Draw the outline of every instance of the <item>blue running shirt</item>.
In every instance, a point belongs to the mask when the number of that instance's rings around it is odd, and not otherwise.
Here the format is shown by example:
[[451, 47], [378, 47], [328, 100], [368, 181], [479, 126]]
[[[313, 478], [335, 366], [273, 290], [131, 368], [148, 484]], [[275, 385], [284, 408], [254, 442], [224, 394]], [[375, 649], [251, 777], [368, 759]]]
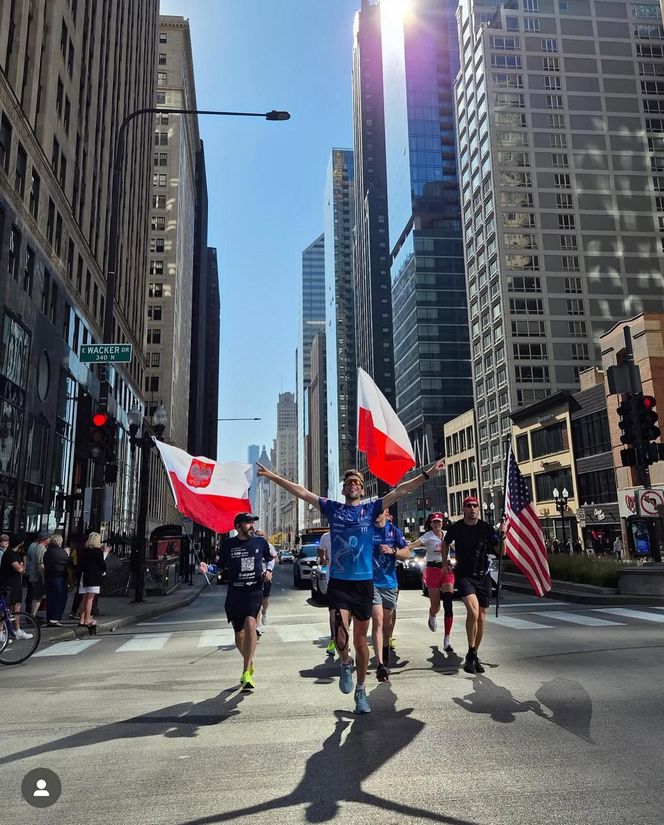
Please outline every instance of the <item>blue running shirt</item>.
[[331, 542], [329, 573], [331, 579], [350, 581], [365, 581], [373, 579], [373, 541], [374, 521], [383, 511], [382, 499], [357, 506], [351, 506], [325, 498], [319, 498], [319, 508], [330, 524]]
[[408, 543], [399, 529], [389, 522], [383, 528], [374, 527], [373, 550], [373, 560], [374, 564], [373, 575], [375, 587], [382, 589], [396, 589], [398, 585], [396, 573], [396, 557], [391, 554], [380, 553], [380, 545], [386, 545], [394, 549], [406, 547]]

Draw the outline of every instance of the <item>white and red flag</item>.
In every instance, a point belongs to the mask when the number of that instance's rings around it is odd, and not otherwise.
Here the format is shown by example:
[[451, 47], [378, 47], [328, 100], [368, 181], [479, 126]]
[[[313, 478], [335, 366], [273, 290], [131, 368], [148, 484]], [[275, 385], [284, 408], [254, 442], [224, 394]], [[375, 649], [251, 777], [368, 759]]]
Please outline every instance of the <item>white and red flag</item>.
[[252, 512], [248, 494], [252, 470], [251, 465], [235, 462], [222, 463], [203, 457], [195, 457], [176, 447], [156, 440], [156, 444], [167, 472], [178, 511], [199, 524], [219, 533], [232, 531], [235, 514], [242, 512]]
[[405, 428], [385, 397], [368, 374], [358, 367], [358, 422], [357, 437], [358, 449], [366, 454], [368, 467], [375, 476], [392, 486], [396, 485], [410, 469], [416, 466], [416, 462], [412, 447]]
[[551, 580], [546, 549], [540, 523], [526, 482], [520, 471], [510, 446], [507, 462], [505, 509], [507, 522], [506, 526], [505, 547], [507, 553], [517, 567], [529, 580], [536, 594], [541, 597], [551, 589]]

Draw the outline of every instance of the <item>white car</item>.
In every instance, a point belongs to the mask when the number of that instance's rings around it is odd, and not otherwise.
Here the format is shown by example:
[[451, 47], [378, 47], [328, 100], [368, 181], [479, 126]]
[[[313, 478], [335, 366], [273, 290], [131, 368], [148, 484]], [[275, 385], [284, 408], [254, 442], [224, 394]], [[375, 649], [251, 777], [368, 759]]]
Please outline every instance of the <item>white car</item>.
[[312, 545], [303, 545], [296, 554], [293, 566], [293, 584], [294, 588], [300, 588], [306, 586], [309, 582], [311, 578], [312, 568], [318, 564], [318, 545], [310, 544]]
[[310, 584], [311, 590], [311, 598], [314, 602], [323, 603], [327, 602], [327, 593], [329, 578], [328, 565], [316, 565], [311, 568]]

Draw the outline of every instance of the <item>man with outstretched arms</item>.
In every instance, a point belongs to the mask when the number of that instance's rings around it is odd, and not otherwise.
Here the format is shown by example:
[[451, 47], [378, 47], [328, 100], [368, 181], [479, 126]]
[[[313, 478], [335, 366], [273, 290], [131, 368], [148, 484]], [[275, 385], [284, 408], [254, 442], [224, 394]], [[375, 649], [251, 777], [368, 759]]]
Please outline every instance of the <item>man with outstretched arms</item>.
[[243, 512], [235, 516], [234, 523], [237, 535], [223, 541], [218, 557], [218, 565], [211, 565], [201, 562], [199, 568], [201, 572], [214, 574], [223, 569], [228, 570], [228, 585], [225, 609], [228, 621], [233, 625], [236, 646], [243, 657], [243, 671], [240, 683], [244, 691], [255, 688], [253, 659], [257, 642], [256, 621], [262, 602], [264, 581], [271, 581], [272, 573], [267, 567], [272, 559], [269, 545], [265, 538], [254, 535], [254, 523], [259, 517]]
[[298, 484], [281, 477], [259, 464], [257, 474], [272, 481], [293, 495], [319, 508], [330, 524], [331, 542], [328, 593], [328, 605], [334, 616], [335, 638], [341, 662], [340, 688], [343, 693], [351, 693], [353, 689], [353, 662], [349, 653], [349, 619], [353, 616], [353, 639], [357, 660], [357, 683], [355, 691], [355, 713], [369, 713], [370, 709], [366, 694], [365, 682], [369, 656], [367, 636], [373, 601], [373, 544], [374, 522], [379, 515], [403, 496], [419, 488], [424, 481], [444, 468], [442, 459], [412, 479], [402, 483], [384, 497], [368, 503], [361, 503], [364, 496], [364, 476], [356, 470], [346, 470], [343, 482], [344, 503], [320, 497]]
[[504, 536], [504, 519], [499, 526], [499, 533], [493, 526], [479, 518], [479, 500], [474, 496], [468, 496], [462, 502], [463, 518], [450, 526], [446, 533], [441, 546], [443, 563], [447, 563], [450, 546], [454, 545], [456, 562], [454, 573], [458, 590], [467, 610], [466, 625], [468, 649], [463, 669], [469, 673], [484, 673], [485, 669], [478, 658], [478, 649], [483, 637], [487, 609], [490, 603], [491, 591], [491, 583], [488, 555], [499, 555], [498, 545]]

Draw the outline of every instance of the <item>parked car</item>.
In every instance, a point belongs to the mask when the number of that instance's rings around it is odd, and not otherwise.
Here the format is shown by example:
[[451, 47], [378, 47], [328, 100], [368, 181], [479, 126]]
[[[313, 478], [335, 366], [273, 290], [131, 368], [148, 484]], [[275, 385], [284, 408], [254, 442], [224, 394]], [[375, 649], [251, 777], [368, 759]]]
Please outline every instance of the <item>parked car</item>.
[[317, 565], [318, 549], [318, 545], [303, 545], [298, 552], [294, 560], [293, 573], [293, 587], [299, 588], [307, 585], [311, 577], [312, 568]]
[[329, 578], [327, 565], [316, 565], [311, 568], [310, 582], [311, 592], [311, 598], [314, 602], [323, 603], [327, 603], [327, 591]]
[[420, 588], [422, 585], [422, 578], [424, 567], [424, 549], [420, 553], [419, 549], [414, 551], [409, 559], [396, 561], [396, 570], [398, 586], [400, 589], [415, 588]]
[[288, 550], [283, 550], [278, 553], [278, 556], [280, 563], [286, 563], [293, 564], [294, 560], [294, 557], [292, 552]]

